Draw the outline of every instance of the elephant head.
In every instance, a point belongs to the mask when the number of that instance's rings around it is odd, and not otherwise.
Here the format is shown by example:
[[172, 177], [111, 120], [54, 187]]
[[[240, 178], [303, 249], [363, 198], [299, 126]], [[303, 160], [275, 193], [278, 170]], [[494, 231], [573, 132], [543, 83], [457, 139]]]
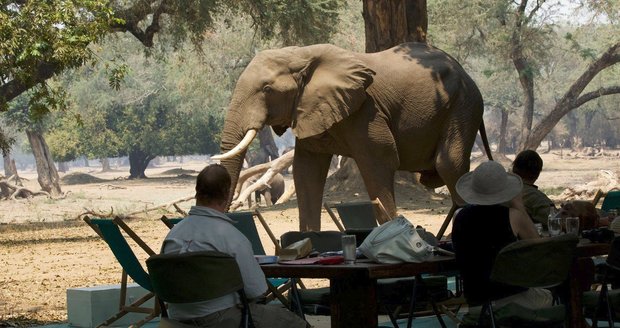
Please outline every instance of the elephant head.
[[340, 121], [348, 117], [359, 109], [366, 99], [366, 89], [372, 82], [374, 72], [349, 52], [331, 45], [324, 44], [305, 47], [290, 47], [273, 50], [266, 50], [257, 54], [240, 76], [232, 95], [221, 138], [221, 149], [224, 154], [212, 157], [220, 160], [230, 173], [234, 187], [238, 178], [247, 147], [260, 129], [265, 125], [270, 125], [277, 134], [282, 135], [289, 126], [297, 138], [301, 139], [319, 135]]

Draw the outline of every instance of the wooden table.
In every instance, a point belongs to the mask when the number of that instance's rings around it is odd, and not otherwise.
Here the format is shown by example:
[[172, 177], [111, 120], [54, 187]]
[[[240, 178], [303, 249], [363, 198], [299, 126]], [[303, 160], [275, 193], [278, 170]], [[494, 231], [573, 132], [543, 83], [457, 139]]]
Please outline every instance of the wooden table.
[[294, 265], [272, 264], [260, 265], [267, 277], [316, 278], [326, 278], [330, 280], [331, 313], [331, 327], [376, 327], [378, 323], [378, 315], [376, 299], [376, 286], [378, 278], [392, 278], [413, 276], [424, 273], [438, 273], [456, 269], [456, 262], [454, 257], [442, 256], [435, 256], [428, 261], [421, 263], [381, 264], [373, 263], [369, 261], [359, 260], [354, 264], [350, 265], [343, 264], [335, 265]]
[[583, 315], [582, 300], [582, 295], [584, 291], [589, 290], [594, 273], [594, 265], [590, 257], [605, 255], [609, 254], [610, 244], [604, 243], [591, 243], [583, 241], [578, 244], [576, 251], [576, 258], [572, 265], [569, 277], [569, 296], [570, 308], [569, 327], [578, 328], [589, 327]]

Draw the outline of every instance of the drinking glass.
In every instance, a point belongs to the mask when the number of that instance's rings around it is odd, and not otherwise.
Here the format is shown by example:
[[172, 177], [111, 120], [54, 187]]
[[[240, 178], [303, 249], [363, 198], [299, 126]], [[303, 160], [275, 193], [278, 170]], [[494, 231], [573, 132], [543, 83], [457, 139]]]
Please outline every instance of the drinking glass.
[[354, 235], [343, 235], [342, 238], [342, 246], [344, 261], [345, 264], [353, 264], [355, 263], [356, 255], [356, 236]]
[[551, 217], [553, 218], [549, 218], [548, 225], [549, 235], [552, 237], [560, 235], [561, 231], [562, 231], [561, 218], [559, 217]]
[[579, 233], [579, 218], [577, 217], [567, 217], [565, 220], [566, 232], [567, 234], [571, 234], [578, 235]]
[[534, 225], [538, 234], [538, 235], [542, 237], [543, 235], [543, 225], [540, 223], [535, 223]]

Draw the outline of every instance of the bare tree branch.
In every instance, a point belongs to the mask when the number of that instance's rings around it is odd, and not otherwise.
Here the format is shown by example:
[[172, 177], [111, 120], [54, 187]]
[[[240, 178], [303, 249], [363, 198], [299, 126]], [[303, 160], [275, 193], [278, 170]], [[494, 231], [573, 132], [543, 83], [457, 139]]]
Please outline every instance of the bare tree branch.
[[589, 101], [605, 95], [617, 94], [620, 93], [620, 86], [612, 86], [614, 87], [609, 87], [599, 88], [599, 89], [595, 91], [589, 92], [580, 96], [577, 100], [574, 101], [574, 104], [573, 108], [577, 108]]

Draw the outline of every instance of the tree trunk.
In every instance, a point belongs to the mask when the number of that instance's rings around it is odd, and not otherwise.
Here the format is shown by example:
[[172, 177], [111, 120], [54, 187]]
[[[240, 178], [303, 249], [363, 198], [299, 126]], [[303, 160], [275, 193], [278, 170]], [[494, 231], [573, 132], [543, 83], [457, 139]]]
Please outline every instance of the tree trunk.
[[53, 197], [62, 195], [62, 192], [60, 186], [60, 180], [50, 152], [42, 134], [35, 131], [26, 131], [26, 133], [30, 143], [36, 163], [38, 176], [38, 181], [42, 189], [47, 192]]
[[366, 47], [366, 52], [371, 53], [387, 49], [404, 42], [426, 42], [428, 22], [426, 0], [363, 0], [363, 15], [365, 23]]
[[521, 45], [514, 45], [513, 54], [513, 63], [518, 73], [520, 82], [524, 95], [524, 110], [521, 125], [521, 138], [519, 146], [519, 149], [523, 149], [528, 142], [529, 137], [531, 133], [534, 110], [534, 80], [532, 68], [522, 53]]
[[270, 157], [272, 161], [279, 157], [279, 153], [272, 134], [272, 130], [269, 126], [265, 126], [259, 133], [258, 135], [260, 143], [260, 148], [264, 150], [266, 154]]
[[101, 158], [100, 160], [102, 167], [102, 172], [110, 172], [111, 170], [111, 168], [110, 163], [108, 158]]
[[64, 173], [68, 171], [68, 166], [67, 162], [59, 162], [58, 165], [58, 170], [59, 172], [63, 172]]
[[89, 167], [89, 161], [87, 157], [83, 157], [84, 165], [85, 167]]
[[145, 175], [145, 171], [148, 166], [150, 162], [155, 156], [146, 153], [138, 149], [133, 149], [129, 154], [130, 170], [130, 174], [129, 179], [138, 179], [147, 178]]
[[508, 123], [508, 112], [506, 109], [502, 108], [501, 110], [500, 108], [501, 115], [501, 119], [499, 135], [498, 152], [498, 153], [505, 154], [507, 153], [507, 143], [506, 139]]
[[11, 158], [9, 153], [5, 154], [3, 154], [3, 162], [5, 175], [7, 178], [15, 174], [16, 172], [13, 171], [13, 167], [11, 162]]

